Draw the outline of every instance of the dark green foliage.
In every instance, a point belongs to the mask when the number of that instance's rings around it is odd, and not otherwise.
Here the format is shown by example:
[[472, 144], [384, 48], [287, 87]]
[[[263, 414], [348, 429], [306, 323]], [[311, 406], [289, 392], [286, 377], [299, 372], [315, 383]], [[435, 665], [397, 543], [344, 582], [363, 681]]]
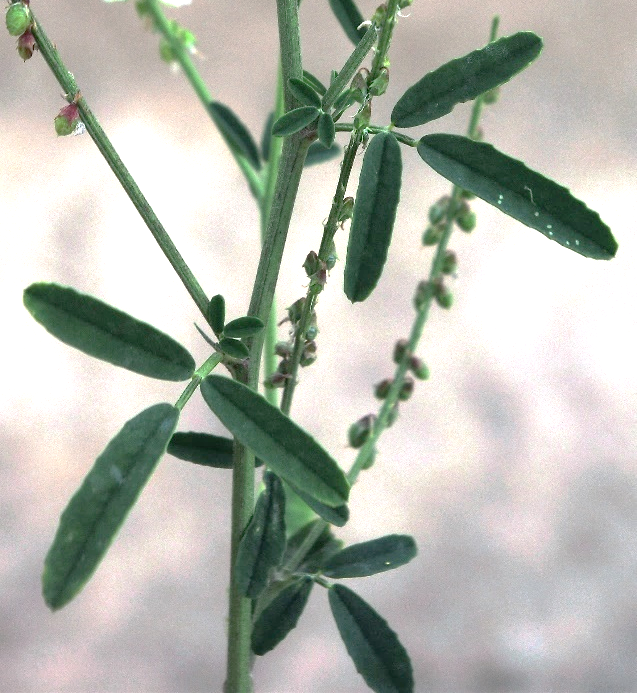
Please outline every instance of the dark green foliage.
[[358, 28], [364, 20], [364, 19], [353, 0], [329, 0], [329, 3], [335, 15], [349, 39], [356, 45], [365, 33], [365, 28]]
[[265, 489], [259, 496], [253, 515], [241, 539], [238, 550], [235, 571], [236, 582], [240, 592], [249, 598], [256, 599], [266, 586], [271, 568], [278, 566], [284, 553], [286, 541], [285, 520], [285, 494], [281, 480], [271, 472], [266, 472], [264, 477]]
[[320, 80], [311, 73], [306, 70], [303, 70], [303, 79], [314, 88], [315, 91], [322, 96], [326, 93], [327, 89]]
[[329, 603], [342, 639], [358, 671], [371, 689], [377, 693], [412, 693], [414, 684], [411, 663], [407, 653], [394, 632], [380, 615], [353, 591], [336, 583], [329, 590]]
[[290, 90], [295, 97], [302, 105], [320, 108], [321, 104], [321, 97], [309, 83], [303, 79], [299, 79], [291, 78], [288, 83]]
[[304, 577], [296, 580], [286, 587], [264, 608], [255, 621], [251, 638], [252, 651], [258, 655], [263, 655], [270, 651], [283, 640], [296, 625], [301, 614], [306, 605], [314, 583], [310, 578]]
[[216, 336], [218, 336], [222, 333], [225, 323], [225, 298], [219, 294], [212, 297], [210, 300], [208, 308], [208, 320]]
[[205, 433], [193, 432], [176, 432], [172, 437], [168, 445], [167, 452], [180, 459], [202, 465], [219, 468], [230, 469], [233, 465], [233, 443], [232, 439]]
[[353, 302], [365, 300], [371, 293], [379, 280], [387, 257], [400, 193], [402, 167], [400, 147], [395, 137], [390, 132], [382, 132], [375, 136], [367, 148], [364, 158], [355, 203], [346, 259], [344, 288], [348, 299]]
[[317, 141], [311, 144], [308, 150], [305, 162], [305, 166], [317, 165], [337, 158], [341, 155], [342, 151], [341, 147], [334, 143], [330, 148], [327, 148], [321, 143]]
[[319, 108], [311, 106], [304, 106], [289, 111], [279, 118], [272, 126], [272, 135], [279, 137], [288, 136], [297, 132], [310, 125], [313, 121], [317, 119], [320, 113]]
[[552, 240], [584, 256], [597, 259], [609, 259], [615, 256], [617, 244], [607, 225], [603, 223], [598, 214], [587, 208], [585, 204], [571, 195], [568, 189], [526, 167], [523, 163], [500, 152], [491, 145], [474, 141], [465, 137], [443, 134], [432, 134], [422, 138], [418, 146], [418, 153], [432, 168], [455, 184], [468, 190], [524, 224], [539, 231]]
[[297, 488], [323, 503], [335, 507], [343, 505], [348, 500], [349, 486], [343, 472], [329, 455], [311, 436], [260, 395], [239, 382], [212, 374], [201, 383], [201, 392], [207, 404], [234, 436], [244, 445], [252, 450], [270, 469]]
[[91, 296], [78, 292], [71, 288], [49, 283], [34, 283], [24, 291], [24, 304], [34, 318], [59, 340], [92, 356], [140, 374], [159, 379], [174, 381], [186, 380], [192, 376], [195, 366], [194, 359], [179, 343], [155, 328]]
[[272, 136], [272, 128], [274, 121], [274, 112], [270, 112], [266, 120], [261, 140], [261, 155], [264, 161], [268, 161], [270, 157], [270, 151]]
[[244, 338], [253, 336], [263, 330], [264, 326], [262, 321], [259, 318], [251, 316], [245, 316], [233, 320], [229, 322], [224, 326], [223, 333], [225, 337], [232, 338]]
[[[321, 533], [308, 553], [300, 564], [298, 570], [308, 573], [314, 573], [319, 571], [331, 556], [338, 552], [343, 547], [343, 542], [334, 536], [330, 527], [326, 526]], [[306, 524], [300, 529], [288, 540], [286, 550], [284, 557], [284, 563], [289, 562], [309, 534], [320, 520], [316, 519]]]
[[323, 573], [327, 576], [333, 578], [351, 578], [367, 576], [393, 569], [405, 564], [415, 557], [417, 550], [414, 540], [411, 536], [403, 535], [388, 535], [377, 539], [348, 546], [330, 558], [324, 566]]
[[330, 114], [326, 113], [321, 113], [318, 123], [317, 132], [320, 143], [326, 148], [328, 149], [333, 145], [335, 137], [335, 124]]
[[331, 507], [318, 501], [292, 485], [293, 490], [301, 499], [307, 505], [317, 514], [329, 523], [339, 527], [345, 525], [349, 518], [349, 509], [347, 505], [342, 505], [335, 507]]
[[220, 341], [219, 345], [222, 351], [229, 356], [239, 359], [244, 359], [248, 357], [249, 353], [247, 346], [237, 339], [223, 337]]
[[531, 32], [520, 32], [509, 37], [504, 37], [463, 57], [455, 59], [426, 75], [406, 91], [396, 104], [392, 112], [391, 119], [394, 124], [400, 127], [412, 127], [432, 121], [450, 112], [456, 104], [472, 100], [485, 92], [506, 82], [526, 67], [539, 56], [542, 48], [542, 40]]
[[220, 102], [213, 101], [208, 104], [208, 109], [214, 122], [219, 129], [228, 139], [233, 147], [244, 155], [255, 168], [259, 169], [261, 165], [258, 148], [247, 128], [231, 109]]
[[46, 603], [52, 609], [59, 609], [72, 600], [84, 586], [99, 564], [164, 452], [179, 419], [179, 411], [171, 405], [166, 403], [153, 406], [128, 421], [103, 451], [62, 514], [53, 544], [46, 557], [43, 578], [43, 592]]

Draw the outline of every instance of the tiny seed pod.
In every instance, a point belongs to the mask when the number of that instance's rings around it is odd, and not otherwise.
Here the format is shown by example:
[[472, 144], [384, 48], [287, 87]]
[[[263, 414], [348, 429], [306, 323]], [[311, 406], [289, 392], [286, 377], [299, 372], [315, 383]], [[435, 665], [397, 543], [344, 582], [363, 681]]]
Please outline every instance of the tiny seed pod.
[[401, 401], [405, 401], [409, 399], [413, 393], [414, 387], [414, 380], [408, 376], [403, 383], [400, 390], [399, 394], [399, 398]]
[[430, 223], [436, 225], [443, 220], [448, 210], [450, 200], [449, 196], [443, 196], [432, 205], [431, 206], [428, 214]]
[[350, 446], [356, 449], [362, 447], [369, 436], [372, 430], [376, 420], [376, 416], [373, 414], [368, 414], [351, 425], [348, 434], [348, 438]]
[[386, 398], [388, 394], [391, 387], [393, 381], [390, 379], [386, 379], [376, 384], [374, 388], [374, 393], [375, 397], [382, 400]]
[[411, 371], [417, 379], [422, 380], [426, 380], [430, 377], [430, 372], [428, 366], [419, 358], [415, 356], [411, 356], [409, 363], [409, 367]]
[[459, 228], [464, 231], [468, 233], [474, 230], [476, 226], [477, 221], [476, 212], [469, 211], [459, 215], [455, 217], [455, 221]]
[[31, 58], [37, 47], [34, 36], [30, 31], [27, 31], [18, 38], [17, 49], [19, 56], [25, 61]]
[[436, 286], [435, 293], [435, 297], [437, 302], [439, 306], [445, 309], [451, 308], [453, 304], [453, 295], [449, 289], [441, 282]]
[[456, 273], [457, 269], [457, 258], [455, 252], [447, 249], [442, 266], [442, 270], [443, 274], [452, 275]]
[[425, 246], [432, 246], [437, 245], [440, 241], [442, 237], [444, 230], [444, 226], [434, 225], [427, 228], [423, 234], [422, 239], [422, 244]]
[[8, 8], [5, 15], [7, 29], [10, 35], [15, 36], [20, 36], [29, 28], [32, 23], [32, 16], [29, 8], [24, 2], [13, 2]]

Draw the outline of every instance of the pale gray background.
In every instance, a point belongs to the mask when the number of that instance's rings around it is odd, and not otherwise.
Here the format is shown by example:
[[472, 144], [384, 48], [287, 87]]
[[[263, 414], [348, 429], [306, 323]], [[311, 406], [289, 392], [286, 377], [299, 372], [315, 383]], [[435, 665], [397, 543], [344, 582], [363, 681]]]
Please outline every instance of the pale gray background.
[[[382, 123], [399, 94], [428, 70], [484, 44], [493, 13], [501, 13], [503, 34], [532, 29], [545, 39], [545, 52], [535, 65], [512, 82], [482, 120], [488, 141], [566, 185], [609, 223], [621, 246], [615, 261], [597, 262], [578, 257], [477, 201], [478, 229], [451, 239], [460, 259], [453, 311], [434, 311], [420, 350], [433, 370], [382, 441], [378, 462], [352, 493], [352, 520], [338, 535], [358, 541], [391, 532], [411, 532], [418, 541], [420, 554], [407, 568], [351, 584], [388, 619], [413, 657], [418, 691], [637, 691], [636, 476], [637, 319], [635, 310], [636, 14], [629, 0], [416, 2], [396, 31], [389, 96], [379, 101], [373, 119]], [[76, 286], [161, 327], [204, 359], [208, 348], [194, 330], [195, 309], [87, 135], [57, 140], [51, 121], [63, 104], [59, 88], [39, 56], [22, 65], [7, 34], [0, 43], [2, 258], [1, 285], [3, 384], [0, 414], [0, 467], [3, 490], [0, 529], [0, 690], [10, 693], [152, 693], [220, 691], [224, 675], [229, 475], [165, 458], [91, 583], [71, 605], [53, 616], [40, 599], [40, 571], [61, 511], [96, 456], [126, 420], [156, 401], [175, 401], [181, 386], [149, 381], [86, 357], [53, 340], [22, 308], [21, 290], [34, 280], [49, 280]], [[208, 293], [224, 292], [231, 317], [246, 311], [258, 249], [257, 215], [236, 168], [182, 76], [157, 60], [157, 37], [143, 31], [131, 3], [107, 5], [97, 0], [34, 2], [33, 6], [115, 145]], [[391, 373], [390, 349], [412, 324], [412, 290], [428, 269], [431, 253], [419, 244], [429, 204], [449, 189], [413, 152], [405, 151], [405, 183], [388, 266], [376, 292], [365, 304], [352, 307], [342, 294], [342, 262], [334, 270], [319, 306], [319, 361], [303, 373], [294, 414], [348, 468], [354, 455], [346, 446], [347, 424], [376, 407], [370, 385]], [[196, 2], [176, 15], [200, 37], [201, 70], [216, 97], [231, 106], [257, 134], [270, 108], [276, 63], [275, 2]], [[258, 693], [357, 693], [366, 689], [341, 645], [319, 587], [295, 633], [254, 668]], [[300, 263], [317, 246], [338, 170], [334, 162], [306, 173], [278, 291], [281, 307], [302, 295], [306, 281]], [[324, 79], [352, 50], [323, 0], [305, 0], [302, 9], [305, 66]], [[185, 411], [181, 427], [223, 431], [197, 397]], [[443, 120], [413, 132], [465, 131], [469, 107], [461, 107]], [[361, 10], [370, 15], [376, 3], [360, 0]], [[346, 232], [336, 238], [344, 258]]]

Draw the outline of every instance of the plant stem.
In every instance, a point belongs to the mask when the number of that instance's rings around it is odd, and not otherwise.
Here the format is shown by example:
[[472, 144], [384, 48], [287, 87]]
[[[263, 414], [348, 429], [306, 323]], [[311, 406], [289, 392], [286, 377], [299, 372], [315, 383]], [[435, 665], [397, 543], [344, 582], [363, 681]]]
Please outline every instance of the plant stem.
[[[252, 602], [238, 592], [234, 575], [237, 552], [242, 533], [252, 514], [254, 505], [254, 456], [247, 449], [235, 442], [233, 461], [232, 521], [227, 673], [224, 693], [250, 693], [252, 689], [250, 672], [251, 660], [250, 642], [252, 625], [251, 620]], [[267, 322], [270, 313], [289, 225], [309, 143], [301, 134], [284, 139], [268, 221], [248, 314]], [[286, 86], [290, 77], [301, 78], [302, 72], [297, 0], [277, 0], [282, 79], [286, 109], [295, 101]], [[249, 342], [250, 356], [246, 383], [255, 390], [258, 386], [261, 355], [264, 337], [263, 331]]]
[[180, 396], [175, 405], [176, 408], [181, 411], [187, 402], [199, 386], [201, 382], [223, 359], [223, 355], [219, 353], [215, 352], [204, 362], [200, 368], [196, 370], [192, 377], [191, 381], [186, 387]]
[[162, 250], [201, 312], [206, 318], [208, 300], [203, 290], [123, 163], [82, 96], [75, 80], [62, 61], [57, 50], [48, 38], [42, 26], [34, 19], [32, 32], [46, 62], [66, 94], [76, 102], [83, 122], [86, 129], [131, 200]]
[[158, 0], [146, 0], [146, 5], [152, 16], [155, 25], [162, 35], [170, 44], [173, 53], [185, 75], [202, 104], [213, 121], [246, 179], [253, 194], [259, 200], [263, 193], [261, 180], [258, 172], [252, 164], [230, 139], [219, 124], [216, 115], [209, 110], [209, 106], [213, 102], [213, 98], [199, 72], [192, 61], [190, 52], [178, 38], [169, 21], [165, 15]]

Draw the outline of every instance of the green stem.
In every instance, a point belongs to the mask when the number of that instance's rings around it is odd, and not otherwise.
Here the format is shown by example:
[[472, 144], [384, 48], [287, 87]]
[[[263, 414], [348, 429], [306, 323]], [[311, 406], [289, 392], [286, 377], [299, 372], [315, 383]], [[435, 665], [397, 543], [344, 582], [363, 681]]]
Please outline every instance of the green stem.
[[[405, 134], [392, 129], [391, 127], [374, 125], [370, 124], [365, 129], [371, 134], [376, 134], [387, 131], [391, 131], [398, 141], [406, 145], [414, 148], [418, 146], [419, 140], [414, 139]], [[335, 132], [351, 132], [357, 127], [352, 123], [345, 123], [339, 122], [335, 124]]]
[[35, 20], [32, 32], [45, 60], [64, 92], [76, 101], [81, 117], [86, 129], [131, 200], [162, 250], [201, 312], [206, 317], [208, 300], [203, 290], [123, 163], [82, 96], [75, 80], [62, 61], [57, 50], [48, 38], [41, 24]]
[[190, 52], [177, 37], [170, 23], [157, 0], [145, 0], [156, 27], [161, 33], [165, 40], [169, 42], [174, 55], [185, 75], [199, 99], [216, 126], [247, 181], [254, 196], [259, 200], [263, 193], [261, 180], [258, 172], [242, 152], [225, 133], [214, 113], [209, 110], [209, 106], [213, 102], [213, 98], [192, 60]]
[[[250, 670], [251, 660], [250, 642], [252, 625], [251, 620], [252, 602], [237, 591], [235, 577], [235, 564], [240, 537], [252, 514], [254, 505], [254, 456], [244, 447], [235, 443], [233, 470], [230, 592], [229, 599], [228, 654], [225, 693], [250, 693], [252, 689]], [[266, 323], [270, 313], [285, 243], [309, 142], [299, 135], [284, 139], [268, 222], [248, 314], [259, 317]], [[280, 43], [282, 84], [286, 85], [291, 77], [301, 78], [302, 72], [297, 0], [277, 0], [277, 8]], [[257, 390], [264, 336], [263, 332], [251, 340], [247, 384]], [[293, 96], [285, 89], [286, 110], [294, 101]]]
[[223, 355], [219, 353], [215, 352], [204, 362], [200, 368], [196, 370], [192, 377], [191, 381], [186, 387], [180, 396], [175, 405], [176, 408], [181, 411], [187, 402], [197, 389], [202, 381], [223, 359]]

